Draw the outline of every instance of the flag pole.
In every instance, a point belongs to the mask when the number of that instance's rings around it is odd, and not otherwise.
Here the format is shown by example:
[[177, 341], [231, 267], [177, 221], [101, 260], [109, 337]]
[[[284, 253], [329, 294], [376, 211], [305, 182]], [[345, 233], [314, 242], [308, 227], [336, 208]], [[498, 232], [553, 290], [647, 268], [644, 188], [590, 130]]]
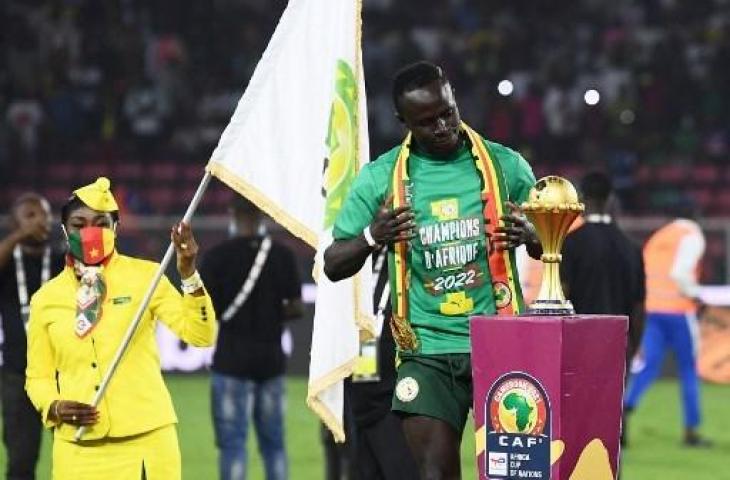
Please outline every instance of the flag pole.
[[[170, 262], [175, 251], [174, 245], [171, 241], [169, 246], [149, 287], [126, 332], [120, 345], [117, 350], [113, 359], [93, 399], [91, 405], [97, 407], [107, 388], [109, 383], [117, 368], [140, 322], [142, 317], [148, 306], [152, 296]], [[186, 223], [190, 221], [210, 182], [212, 175], [209, 171], [206, 171], [183, 217], [182, 221]], [[80, 426], [76, 431], [73, 441], [79, 441], [88, 427]]]

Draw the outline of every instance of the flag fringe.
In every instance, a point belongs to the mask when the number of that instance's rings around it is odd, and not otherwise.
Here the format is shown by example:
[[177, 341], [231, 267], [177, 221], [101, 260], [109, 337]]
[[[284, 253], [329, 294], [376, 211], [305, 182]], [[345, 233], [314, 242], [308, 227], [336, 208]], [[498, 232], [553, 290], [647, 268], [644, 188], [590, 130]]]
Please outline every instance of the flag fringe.
[[279, 206], [253, 185], [235, 174], [219, 163], [211, 162], [206, 166], [206, 170], [219, 179], [231, 188], [250, 200], [260, 208], [275, 221], [281, 225], [315, 249], [318, 247], [318, 235]]
[[344, 364], [332, 370], [324, 376], [309, 383], [306, 402], [307, 406], [322, 420], [325, 425], [332, 433], [336, 442], [342, 444], [345, 440], [345, 435], [344, 426], [334, 413], [319, 399], [319, 394], [326, 390], [338, 382], [340, 382], [352, 374], [357, 358], [354, 358]]

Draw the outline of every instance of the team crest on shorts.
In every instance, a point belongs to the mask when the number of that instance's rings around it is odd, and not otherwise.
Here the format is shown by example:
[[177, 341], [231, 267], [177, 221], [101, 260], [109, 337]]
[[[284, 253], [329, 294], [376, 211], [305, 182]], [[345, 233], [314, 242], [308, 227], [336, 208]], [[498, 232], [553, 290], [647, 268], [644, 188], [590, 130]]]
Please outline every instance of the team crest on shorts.
[[508, 285], [502, 282], [493, 282], [493, 288], [496, 308], [498, 309], [504, 308], [511, 304], [512, 298], [512, 294], [510, 289]]
[[396, 397], [401, 401], [406, 403], [414, 400], [417, 396], [419, 392], [419, 385], [417, 381], [412, 377], [405, 377], [399, 381], [396, 387]]

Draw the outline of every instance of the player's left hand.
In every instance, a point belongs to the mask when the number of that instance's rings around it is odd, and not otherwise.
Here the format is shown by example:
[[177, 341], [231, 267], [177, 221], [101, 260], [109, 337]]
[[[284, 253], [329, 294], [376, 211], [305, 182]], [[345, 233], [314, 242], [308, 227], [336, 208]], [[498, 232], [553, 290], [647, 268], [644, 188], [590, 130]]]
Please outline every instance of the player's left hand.
[[492, 242], [495, 248], [500, 251], [504, 250], [513, 249], [523, 244], [539, 244], [535, 228], [516, 204], [508, 201], [506, 205], [508, 212], [501, 217], [502, 225], [495, 228], [492, 238]]
[[173, 242], [176, 253], [177, 261], [177, 268], [181, 278], [184, 279], [188, 278], [194, 274], [196, 270], [196, 259], [198, 252], [198, 246], [193, 235], [191, 227], [189, 223], [180, 222], [172, 227], [171, 236], [171, 241]]

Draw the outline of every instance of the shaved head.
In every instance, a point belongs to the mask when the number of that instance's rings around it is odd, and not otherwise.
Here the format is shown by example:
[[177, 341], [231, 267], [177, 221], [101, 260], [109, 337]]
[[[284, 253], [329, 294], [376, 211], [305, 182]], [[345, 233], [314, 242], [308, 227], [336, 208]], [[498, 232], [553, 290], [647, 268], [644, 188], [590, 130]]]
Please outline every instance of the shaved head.
[[10, 212], [12, 216], [16, 216], [19, 208], [23, 205], [27, 203], [37, 203], [44, 210], [50, 215], [51, 211], [50, 205], [47, 199], [41, 195], [35, 192], [26, 192], [17, 197], [11, 206]]

